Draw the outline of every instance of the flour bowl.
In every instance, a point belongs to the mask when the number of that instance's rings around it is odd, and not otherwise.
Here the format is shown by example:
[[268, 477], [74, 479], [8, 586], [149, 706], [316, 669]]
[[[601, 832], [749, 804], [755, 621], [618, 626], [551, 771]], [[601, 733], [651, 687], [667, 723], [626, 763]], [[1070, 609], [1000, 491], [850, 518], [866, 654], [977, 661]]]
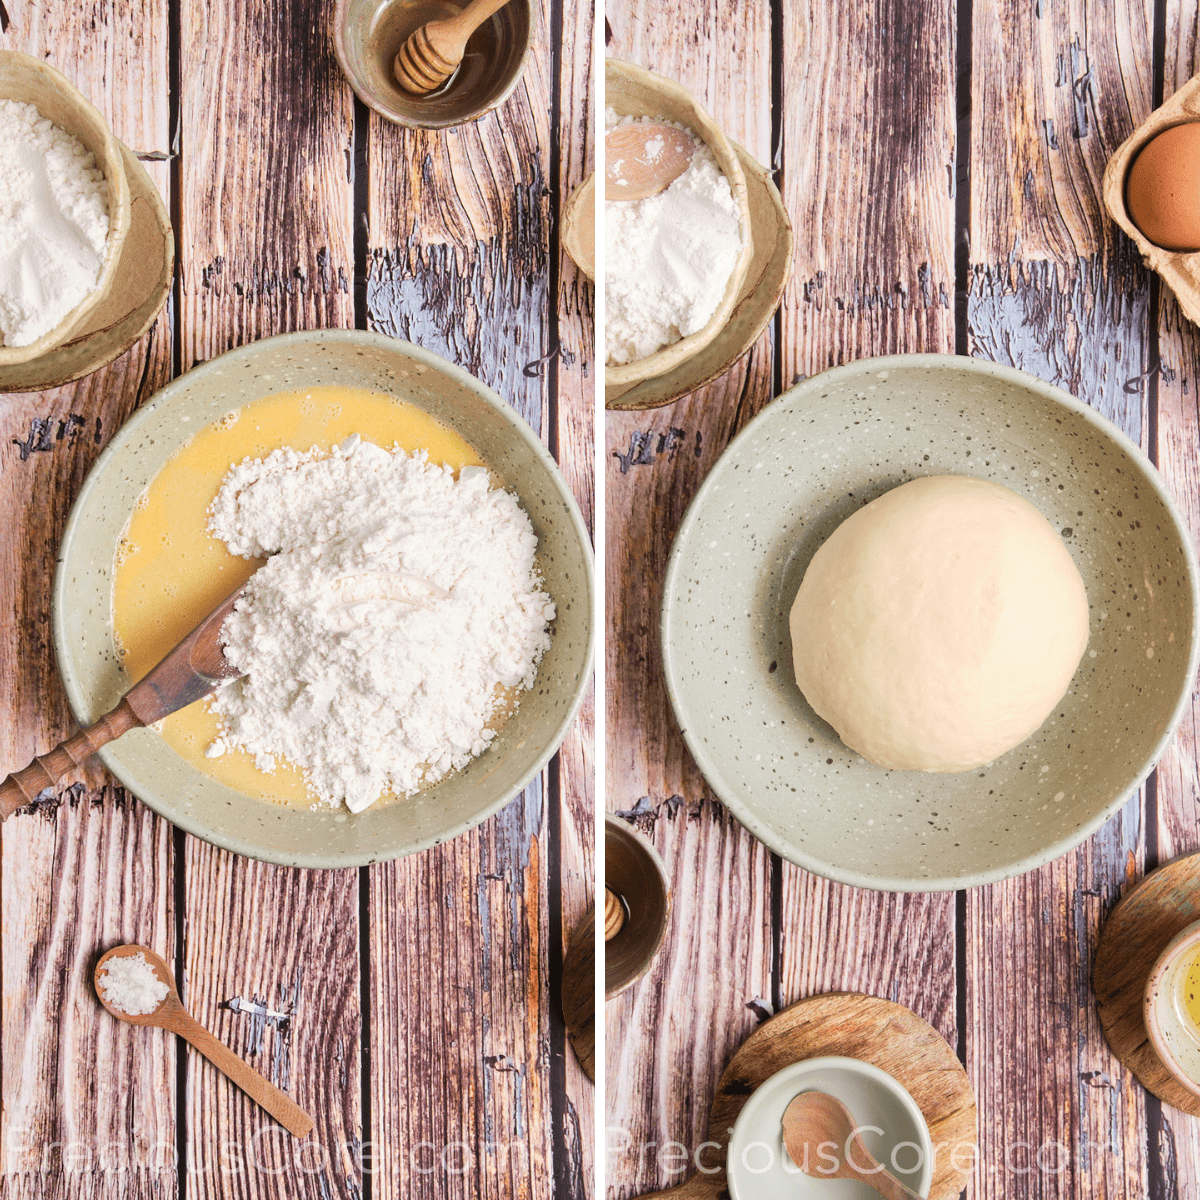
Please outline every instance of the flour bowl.
[[58, 71], [41, 60], [19, 52], [0, 50], [0, 98], [34, 105], [40, 115], [80, 141], [93, 155], [108, 184], [109, 231], [104, 262], [97, 286], [52, 329], [26, 346], [0, 346], [0, 368], [29, 362], [66, 342], [87, 320], [113, 287], [120, 252], [130, 224], [130, 196], [122, 149], [98, 110]]
[[[960, 357], [911, 355], [849, 363], [808, 379], [772, 403], [734, 440], [706, 478], [683, 521], [669, 559], [662, 612], [662, 645], [668, 693], [689, 749], [717, 795], [744, 824], [775, 851], [808, 870], [853, 885], [900, 891], [956, 890], [1013, 876], [1064, 854], [1112, 816], [1164, 752], [1191, 695], [1197, 667], [1198, 571], [1189, 533], [1161, 478], [1137, 448], [1109, 422], [1066, 393], [1013, 369]], [[1089, 644], [1067, 694], [1045, 724], [1027, 741], [980, 770], [949, 775], [886, 770], [859, 757], [812, 711], [794, 681], [788, 614], [809, 560], [835, 527], [864, 504], [915, 476], [970, 474], [1004, 484], [1033, 503], [1060, 533], [1083, 577], [1090, 605]]]
[[700, 330], [643, 358], [620, 365], [605, 366], [606, 388], [624, 388], [673, 370], [709, 345], [721, 332], [733, 312], [753, 255], [752, 225], [746, 182], [739, 154], [710, 116], [685, 89], [675, 82], [627, 62], [610, 58], [605, 61], [605, 106], [621, 117], [648, 117], [685, 126], [710, 148], [718, 165], [727, 178], [740, 213], [744, 244], [722, 299], [712, 317]]
[[100, 752], [105, 764], [128, 789], [173, 823], [222, 847], [273, 862], [306, 867], [345, 867], [389, 859], [445, 841], [486, 818], [515, 796], [552, 756], [579, 707], [589, 677], [592, 651], [592, 569], [589, 539], [576, 506], [549, 453], [521, 417], [480, 381], [428, 351], [381, 335], [354, 331], [318, 331], [277, 336], [224, 354], [190, 371], [163, 389], [118, 432], [90, 473], [67, 522], [54, 589], [52, 624], [59, 667], [73, 712], [82, 725], [110, 710], [128, 686], [113, 638], [112, 594], [116, 551], [130, 515], [148, 483], [194, 433], [265, 394], [336, 384], [397, 396], [430, 414], [470, 442], [505, 488], [515, 491], [539, 539], [537, 561], [547, 590], [556, 601], [558, 616], [535, 682], [485, 754], [415, 796], [373, 806], [358, 814], [324, 808], [316, 811], [258, 800], [213, 779], [184, 760], [152, 729], [136, 729]]

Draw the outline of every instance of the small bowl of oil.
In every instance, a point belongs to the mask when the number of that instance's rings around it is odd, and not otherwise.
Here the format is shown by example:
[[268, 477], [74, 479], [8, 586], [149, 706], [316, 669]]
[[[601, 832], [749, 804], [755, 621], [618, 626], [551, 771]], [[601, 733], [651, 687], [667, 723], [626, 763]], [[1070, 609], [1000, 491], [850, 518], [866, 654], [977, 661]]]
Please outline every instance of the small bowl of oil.
[[366, 105], [389, 121], [408, 127], [439, 129], [475, 121], [504, 102], [516, 87], [524, 71], [532, 38], [533, 17], [531, 0], [511, 0], [472, 33], [461, 64], [445, 84], [426, 96], [417, 96], [402, 89], [393, 73], [393, 60], [408, 37], [427, 22], [457, 16], [467, 5], [453, 0], [338, 0], [334, 20], [334, 41], [339, 62], [355, 93]]
[[1182, 930], [1166, 947], [1151, 970], [1144, 996], [1144, 1019], [1151, 1043], [1164, 1065], [1183, 1087], [1200, 1098], [1200, 921]]

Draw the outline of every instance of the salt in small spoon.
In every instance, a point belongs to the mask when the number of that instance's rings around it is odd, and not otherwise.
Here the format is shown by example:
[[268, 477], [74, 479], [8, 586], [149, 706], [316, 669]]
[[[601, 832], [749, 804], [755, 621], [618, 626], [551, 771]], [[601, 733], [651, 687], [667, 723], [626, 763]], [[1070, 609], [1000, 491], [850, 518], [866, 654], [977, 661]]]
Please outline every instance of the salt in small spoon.
[[[182, 1037], [297, 1138], [307, 1137], [314, 1127], [314, 1121], [284, 1093], [255, 1071], [195, 1020], [182, 1005], [172, 973], [163, 959], [148, 948], [133, 943], [110, 948], [98, 961], [93, 976], [97, 994], [103, 1006], [115, 1017], [136, 1025], [159, 1027]], [[100, 977], [110, 959], [133, 956], [142, 953], [159, 980], [168, 987], [168, 994], [154, 1011], [148, 1014], [131, 1014], [109, 1004], [100, 985]]]

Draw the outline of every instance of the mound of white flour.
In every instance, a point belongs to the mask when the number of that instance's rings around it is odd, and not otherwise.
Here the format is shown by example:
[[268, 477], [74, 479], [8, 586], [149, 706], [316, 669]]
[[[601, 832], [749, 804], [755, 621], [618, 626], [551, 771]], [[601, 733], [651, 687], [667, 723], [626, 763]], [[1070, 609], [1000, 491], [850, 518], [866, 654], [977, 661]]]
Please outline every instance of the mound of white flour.
[[107, 184], [90, 151], [75, 138], [39, 115], [35, 105], [0, 99], [0, 267], [0, 345], [27, 346], [51, 330], [95, 289], [104, 263], [109, 226]]
[[[698, 139], [688, 169], [661, 193], [638, 201], [605, 200], [605, 348], [607, 364], [622, 364], [639, 360], [704, 328], [719, 306], [742, 250], [741, 216], [729, 182], [709, 148]], [[645, 123], [645, 119], [619, 119], [609, 110], [606, 124]]]
[[246, 460], [229, 472], [210, 508], [210, 531], [243, 557], [272, 556], [253, 577], [222, 630], [226, 656], [248, 675], [216, 692], [212, 703], [222, 723], [222, 737], [208, 752], [222, 753], [227, 743], [246, 748], [268, 772], [281, 756], [300, 767], [321, 801], [360, 812], [387, 790], [408, 795], [482, 753], [495, 735], [486, 726], [497, 710], [499, 688], [530, 688], [556, 608], [541, 588], [534, 561], [536, 539], [528, 518], [512, 494], [490, 487], [486, 469], [467, 467], [458, 476], [418, 455], [389, 451], [354, 436], [327, 455], [282, 449], [261, 460]]

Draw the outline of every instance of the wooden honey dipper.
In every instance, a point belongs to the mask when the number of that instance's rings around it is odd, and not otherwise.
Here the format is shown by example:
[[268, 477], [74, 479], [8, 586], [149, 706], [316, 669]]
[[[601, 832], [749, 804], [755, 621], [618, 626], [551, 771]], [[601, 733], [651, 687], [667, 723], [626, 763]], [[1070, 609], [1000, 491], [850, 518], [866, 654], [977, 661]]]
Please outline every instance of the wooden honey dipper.
[[404, 90], [416, 95], [428, 95], [445, 83], [462, 62], [468, 40], [477, 28], [506, 4], [509, 0], [475, 0], [456, 16], [428, 22], [409, 36], [394, 59], [393, 70], [396, 80]]

